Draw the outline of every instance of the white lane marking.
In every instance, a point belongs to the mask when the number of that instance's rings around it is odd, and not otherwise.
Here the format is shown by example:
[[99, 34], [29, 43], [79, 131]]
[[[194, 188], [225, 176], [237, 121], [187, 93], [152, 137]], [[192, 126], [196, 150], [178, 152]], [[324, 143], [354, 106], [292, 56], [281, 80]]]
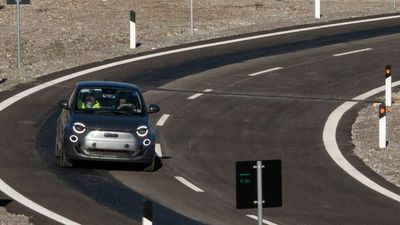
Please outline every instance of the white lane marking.
[[213, 89], [205, 89], [203, 92], [203, 93], [197, 93], [187, 98], [188, 99], [192, 100], [197, 98], [203, 95], [204, 95], [204, 93], [208, 93], [213, 91]]
[[[311, 27], [305, 28], [296, 29], [285, 31], [276, 32], [260, 35], [255, 36], [224, 41], [201, 45], [178, 49], [162, 52], [146, 55], [120, 61], [115, 62], [92, 68], [81, 71], [64, 76], [57, 79], [53, 80], [47, 82], [31, 88], [11, 97], [0, 103], [0, 111], [2, 111], [6, 108], [25, 97], [26, 97], [41, 90], [60, 83], [68, 80], [92, 73], [98, 71], [113, 67], [143, 60], [172, 54], [182, 52], [205, 48], [222, 45], [264, 38], [269, 37], [277, 36], [294, 33], [316, 30], [334, 27], [344, 26], [348, 25], [366, 23], [385, 20], [400, 18], [400, 14], [395, 16], [391, 16], [368, 19], [330, 24]], [[15, 192], [8, 192], [11, 194], [9, 196], [22, 204], [26, 201], [21, 201], [21, 202], [17, 200], [20, 194], [7, 185], [2, 181], [0, 184], [0, 190], [3, 191], [3, 189], [10, 189]], [[56, 220], [52, 216], [49, 216], [49, 218]], [[42, 214], [46, 216], [51, 214]], [[33, 207], [32, 209], [36, 211]], [[28, 205], [25, 206], [29, 207]]]
[[372, 48], [364, 48], [366, 49], [361, 49], [352, 51], [346, 52], [335, 54], [332, 56], [336, 57], [348, 55], [362, 52], [373, 50]]
[[267, 73], [283, 69], [283, 67], [277, 67], [269, 69], [254, 73], [247, 75], [251, 77], [256, 76], [258, 75]]
[[153, 224], [152, 221], [151, 221], [144, 217], [142, 217], [142, 225], [152, 225]]
[[197, 98], [203, 95], [205, 93], [197, 93], [187, 98], [188, 99], [192, 100]]
[[158, 157], [161, 158], [162, 158], [162, 155], [161, 146], [158, 142], [155, 146], [155, 151]]
[[168, 118], [169, 118], [170, 115], [168, 114], [164, 114], [158, 121], [156, 124], [156, 126], [163, 126]]
[[[392, 199], [400, 203], [400, 196], [390, 191], [379, 185], [354, 168], [346, 159], [342, 154], [338, 146], [336, 139], [336, 133], [338, 124], [343, 115], [351, 108], [359, 102], [347, 101], [334, 110], [329, 116], [324, 127], [323, 134], [323, 140], [326, 150], [335, 163], [346, 172], [355, 179], [363, 184], [379, 193]], [[381, 86], [361, 95], [358, 96], [352, 99], [358, 101], [364, 100], [385, 90], [385, 86]], [[393, 87], [400, 85], [400, 81], [398, 81], [393, 83]]]
[[5, 183], [1, 178], [0, 181], [0, 187], [2, 192], [7, 195], [14, 199], [16, 201], [35, 211], [52, 219], [60, 223], [68, 225], [79, 225], [79, 224], [66, 218], [47, 209], [41, 206], [22, 195], [18, 192]]
[[[263, 218], [263, 223], [269, 225], [277, 225], [277, 224], [264, 219]], [[250, 218], [258, 221], [258, 216], [254, 215], [245, 215]]]
[[177, 176], [175, 176], [176, 179], [188, 187], [196, 192], [204, 192], [204, 191], [193, 184], [185, 179], [185, 178]]

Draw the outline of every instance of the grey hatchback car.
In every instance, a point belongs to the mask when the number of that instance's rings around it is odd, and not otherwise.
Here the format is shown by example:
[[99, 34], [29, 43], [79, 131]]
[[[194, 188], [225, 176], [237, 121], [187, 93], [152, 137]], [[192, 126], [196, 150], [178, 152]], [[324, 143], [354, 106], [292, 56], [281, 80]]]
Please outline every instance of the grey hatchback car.
[[55, 151], [55, 156], [59, 161], [61, 167], [72, 167], [75, 160], [113, 161], [139, 163], [145, 165], [145, 171], [153, 171], [155, 168], [155, 133], [150, 123], [148, 114], [157, 112], [161, 109], [156, 105], [152, 104], [147, 107], [139, 88], [135, 85], [127, 83], [106, 81], [89, 81], [77, 83], [69, 99], [60, 101], [58, 104], [63, 110], [57, 120]]

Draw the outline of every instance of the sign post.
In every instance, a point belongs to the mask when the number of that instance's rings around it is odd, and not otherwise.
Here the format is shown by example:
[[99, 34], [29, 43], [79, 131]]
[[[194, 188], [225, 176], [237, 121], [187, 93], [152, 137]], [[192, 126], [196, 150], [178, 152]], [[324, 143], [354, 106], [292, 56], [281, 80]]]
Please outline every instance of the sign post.
[[282, 207], [282, 192], [281, 169], [281, 160], [264, 160], [262, 161], [242, 161], [236, 162], [236, 209], [257, 208], [258, 214], [258, 224], [261, 225], [263, 222], [263, 208], [276, 207]]
[[20, 55], [20, 5], [23, 4], [30, 4], [30, 0], [7, 0], [6, 4], [16, 5], [16, 28], [17, 38], [16, 43], [17, 41], [17, 65], [19, 69], [21, 64]]
[[191, 34], [192, 36], [194, 32], [194, 28], [193, 15], [193, 0], [190, 0], [190, 28]]
[[258, 225], [262, 225], [263, 223], [263, 198], [262, 193], [263, 189], [262, 188], [262, 167], [263, 169], [262, 163], [261, 161], [257, 161], [257, 167], [256, 165], [257, 171], [257, 199], [258, 217]]

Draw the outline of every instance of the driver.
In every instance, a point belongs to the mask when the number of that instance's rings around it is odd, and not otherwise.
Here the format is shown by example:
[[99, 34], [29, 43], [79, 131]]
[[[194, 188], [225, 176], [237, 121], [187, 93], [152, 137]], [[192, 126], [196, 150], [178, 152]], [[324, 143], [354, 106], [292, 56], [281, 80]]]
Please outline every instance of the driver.
[[95, 99], [94, 94], [90, 93], [85, 96], [84, 97], [83, 101], [79, 101], [78, 104], [79, 109], [99, 109], [100, 107], [100, 103], [96, 100]]
[[125, 97], [121, 97], [119, 100], [117, 108], [119, 110], [132, 110], [133, 106], [133, 104], [129, 103]]

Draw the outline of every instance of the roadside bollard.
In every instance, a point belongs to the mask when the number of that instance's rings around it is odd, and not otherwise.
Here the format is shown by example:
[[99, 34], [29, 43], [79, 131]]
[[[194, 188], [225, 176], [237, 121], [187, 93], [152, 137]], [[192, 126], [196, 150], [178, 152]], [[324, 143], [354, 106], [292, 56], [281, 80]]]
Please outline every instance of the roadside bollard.
[[320, 19], [321, 17], [321, 5], [320, 0], [315, 0], [315, 17], [316, 19]]
[[134, 11], [130, 11], [130, 48], [132, 49], [136, 48], [136, 18], [135, 13]]
[[385, 83], [385, 102], [387, 107], [390, 107], [392, 102], [392, 94], [391, 96], [392, 89], [391, 91], [392, 87], [391, 70], [391, 65], [387, 65], [385, 69], [385, 76], [386, 74]]
[[382, 102], [379, 106], [379, 148], [386, 148], [387, 144], [386, 137], [386, 107]]
[[153, 206], [151, 201], [147, 199], [146, 199], [144, 203], [143, 212], [142, 225], [152, 225], [153, 217]]

